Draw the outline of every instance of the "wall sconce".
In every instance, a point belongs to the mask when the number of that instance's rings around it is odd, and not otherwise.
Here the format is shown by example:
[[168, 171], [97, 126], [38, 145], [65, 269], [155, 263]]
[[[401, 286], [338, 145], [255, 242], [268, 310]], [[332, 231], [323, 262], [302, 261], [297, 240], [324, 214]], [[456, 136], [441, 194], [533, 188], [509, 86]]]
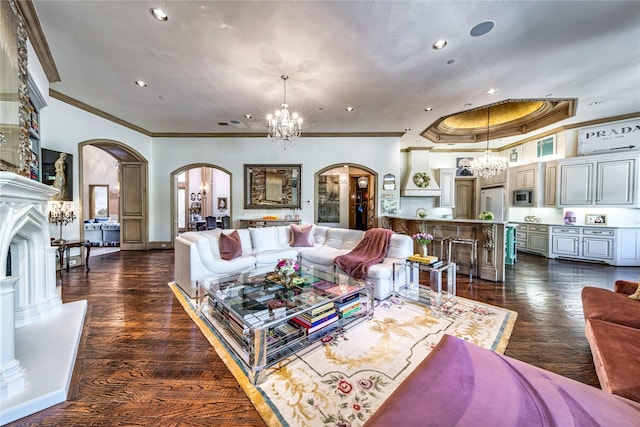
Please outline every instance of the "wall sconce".
[[202, 183], [199, 188], [203, 196], [206, 196], [207, 190], [207, 185], [206, 183]]
[[364, 176], [362, 176], [358, 178], [358, 187], [362, 189], [367, 188], [368, 186], [368, 177]]

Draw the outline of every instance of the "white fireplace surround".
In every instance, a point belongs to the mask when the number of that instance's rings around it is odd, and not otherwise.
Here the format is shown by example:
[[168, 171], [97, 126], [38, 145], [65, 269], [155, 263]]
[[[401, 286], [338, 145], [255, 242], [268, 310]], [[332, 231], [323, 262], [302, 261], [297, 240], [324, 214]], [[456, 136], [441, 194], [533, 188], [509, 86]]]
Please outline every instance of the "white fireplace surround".
[[[9, 172], [0, 172], [0, 389], [0, 426], [63, 401], [66, 397], [86, 311], [86, 300], [62, 305], [60, 294], [56, 288], [56, 267], [55, 248], [51, 247], [49, 226], [47, 216], [47, 200], [58, 191], [51, 187]], [[11, 253], [10, 267], [11, 275], [6, 275], [9, 249]]]

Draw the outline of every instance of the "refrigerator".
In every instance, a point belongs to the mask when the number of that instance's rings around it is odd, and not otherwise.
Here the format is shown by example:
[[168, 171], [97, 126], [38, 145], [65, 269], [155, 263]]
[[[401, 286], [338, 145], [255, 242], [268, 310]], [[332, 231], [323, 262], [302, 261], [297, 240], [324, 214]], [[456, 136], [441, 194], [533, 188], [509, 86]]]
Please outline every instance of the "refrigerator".
[[506, 194], [504, 187], [498, 187], [494, 188], [481, 189], [480, 212], [487, 211], [492, 212], [496, 221], [506, 221], [506, 216], [505, 210], [506, 206], [506, 202], [505, 198]]

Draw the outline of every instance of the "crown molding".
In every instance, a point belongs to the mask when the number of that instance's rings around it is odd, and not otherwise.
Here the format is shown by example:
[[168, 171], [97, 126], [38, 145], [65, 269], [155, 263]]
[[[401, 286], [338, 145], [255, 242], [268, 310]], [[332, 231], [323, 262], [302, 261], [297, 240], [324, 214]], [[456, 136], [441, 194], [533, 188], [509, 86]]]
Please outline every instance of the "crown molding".
[[42, 28], [32, 0], [21, 0], [16, 2], [17, 8], [25, 23], [28, 37], [33, 47], [47, 78], [50, 83], [56, 82], [60, 82], [61, 78], [52, 56], [50, 49]]
[[63, 102], [83, 110], [120, 125], [148, 136], [152, 136], [152, 133], [142, 128], [103, 111], [61, 93], [53, 89], [49, 89], [49, 96]]

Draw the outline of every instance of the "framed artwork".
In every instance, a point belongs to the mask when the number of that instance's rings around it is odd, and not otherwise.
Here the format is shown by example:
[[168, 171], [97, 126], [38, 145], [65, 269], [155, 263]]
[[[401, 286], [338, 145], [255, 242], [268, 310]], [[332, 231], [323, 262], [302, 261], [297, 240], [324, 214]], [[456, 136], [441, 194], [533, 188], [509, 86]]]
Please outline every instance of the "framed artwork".
[[555, 135], [541, 139], [536, 142], [537, 158], [542, 157], [554, 154], [555, 152]]
[[245, 186], [244, 209], [270, 209], [301, 208], [301, 165], [269, 165], [245, 164], [244, 169]]
[[471, 169], [471, 165], [474, 158], [472, 157], [460, 157], [456, 159], [456, 176], [473, 176], [473, 172]]
[[509, 149], [508, 155], [509, 157], [509, 162], [511, 163], [515, 163], [523, 161], [522, 146], [517, 146]]
[[227, 197], [218, 197], [217, 202], [218, 206], [218, 210], [226, 210], [227, 208], [227, 201], [228, 201]]
[[383, 178], [383, 190], [387, 191], [390, 190], [395, 190], [396, 188], [395, 176], [392, 174], [385, 174]]
[[42, 183], [52, 186], [60, 191], [57, 195], [52, 196], [52, 200], [69, 201], [73, 201], [73, 156], [70, 154], [42, 148], [41, 152], [42, 154]]
[[607, 221], [607, 216], [604, 214], [586, 214], [585, 217], [585, 224], [588, 225], [606, 225]]

